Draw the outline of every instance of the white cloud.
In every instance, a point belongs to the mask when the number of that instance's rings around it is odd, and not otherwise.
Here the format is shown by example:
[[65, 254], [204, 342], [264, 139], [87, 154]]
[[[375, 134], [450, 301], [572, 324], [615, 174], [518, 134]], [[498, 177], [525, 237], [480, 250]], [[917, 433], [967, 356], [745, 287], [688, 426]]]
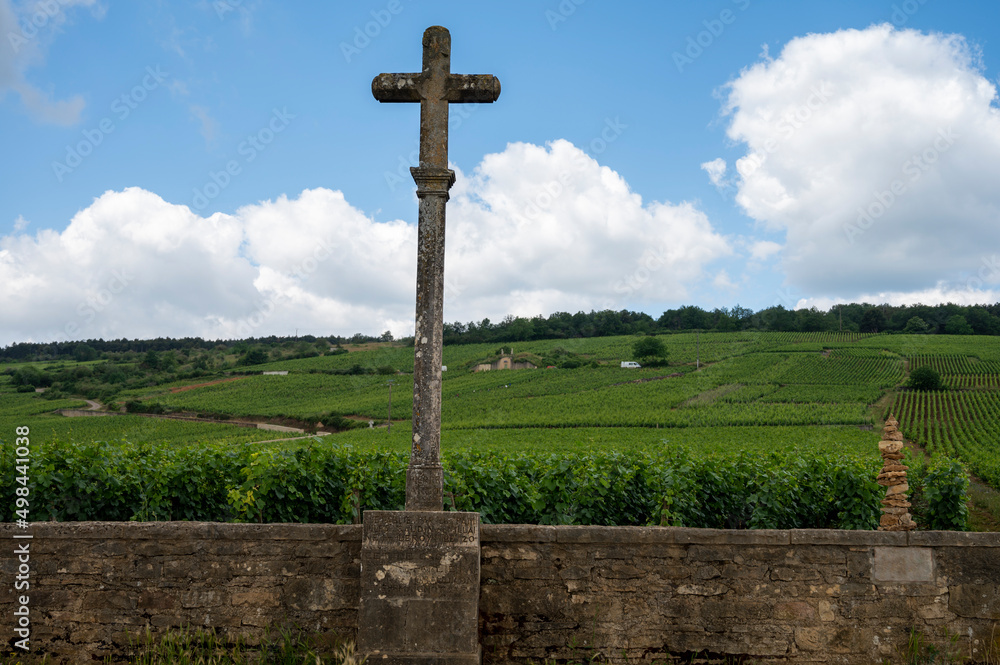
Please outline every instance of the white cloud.
[[816, 307], [821, 310], [828, 310], [832, 307], [839, 304], [856, 303], [887, 304], [895, 306], [906, 306], [950, 303], [965, 306], [994, 303], [1000, 301], [1000, 289], [972, 289], [940, 284], [931, 288], [909, 292], [879, 292], [863, 293], [852, 299], [821, 297], [799, 299], [794, 308], [799, 309]]
[[43, 123], [64, 126], [70, 126], [79, 123], [85, 104], [81, 95], [75, 95], [66, 100], [53, 100], [51, 97], [23, 81], [18, 81], [11, 86], [20, 95], [22, 102], [35, 120]]
[[[746, 154], [737, 161], [737, 203], [766, 229], [787, 234], [781, 257], [789, 285], [821, 297], [860, 300], [864, 294], [890, 293], [945, 297], [935, 291], [938, 282], [962, 280], [976, 272], [984, 253], [1000, 248], [1000, 191], [995, 182], [1000, 163], [1000, 124], [996, 86], [983, 76], [972, 48], [960, 36], [923, 33], [882, 25], [797, 38], [787, 44], [778, 58], [765, 60], [747, 69], [728, 85], [729, 137], [746, 145]], [[1000, 283], [1000, 275], [993, 274], [988, 283]]]
[[759, 261], [765, 261], [777, 253], [783, 248], [781, 244], [771, 241], [756, 241], [751, 244], [750, 249], [750, 255], [752, 260]]
[[621, 307], [633, 304], [684, 300], [690, 288], [705, 280], [705, 265], [732, 252], [729, 242], [713, 230], [706, 216], [689, 204], [644, 203], [620, 176], [565, 140], [557, 140], [544, 147], [522, 143], [510, 144], [503, 153], [488, 155], [470, 177], [456, 184], [449, 207], [449, 239], [447, 264], [462, 294], [453, 300], [472, 316], [462, 316], [463, 320], [495, 315], [498, 310], [517, 315], [547, 314], [557, 310]]
[[700, 164], [701, 168], [706, 171], [712, 184], [717, 187], [722, 187], [726, 184], [724, 179], [727, 169], [727, 164], [725, 160], [721, 158], [716, 159]]
[[717, 289], [722, 291], [733, 292], [737, 291], [738, 285], [732, 281], [727, 271], [723, 269], [719, 271], [712, 281], [713, 286]]
[[[412, 333], [417, 232], [414, 225], [399, 221], [377, 223], [349, 204], [340, 191], [316, 189], [240, 208], [234, 215], [215, 214], [206, 218], [137, 187], [106, 193], [75, 215], [66, 230], [0, 237], [0, 307], [6, 314], [1, 344], [29, 340], [172, 336], [233, 337], [292, 334], [295, 328], [316, 334], [391, 331], [398, 336]], [[629, 305], [637, 303], [679, 303], [690, 288], [714, 281], [729, 283], [728, 275], [707, 269], [714, 260], [732, 253], [729, 241], [715, 232], [705, 215], [687, 203], [643, 203], [620, 176], [564, 140], [544, 147], [518, 143], [488, 157], [468, 176], [460, 175], [449, 203], [445, 319], [452, 322]]]
[[107, 192], [75, 216], [65, 231], [42, 230], [34, 236], [10, 236], [0, 239], [0, 277], [6, 286], [0, 300], [5, 311], [5, 343], [21, 340], [197, 334], [210, 316], [239, 316], [258, 296], [251, 283], [255, 272], [249, 262], [237, 256], [243, 233], [237, 220], [223, 215], [202, 219], [183, 206], [170, 205], [152, 193], [132, 187], [122, 192]]

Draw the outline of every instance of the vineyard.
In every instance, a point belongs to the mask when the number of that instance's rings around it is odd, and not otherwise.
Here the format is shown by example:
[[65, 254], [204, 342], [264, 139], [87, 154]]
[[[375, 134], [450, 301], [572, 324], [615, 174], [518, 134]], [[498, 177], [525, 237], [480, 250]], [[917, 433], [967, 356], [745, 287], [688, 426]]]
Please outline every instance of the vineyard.
[[[711, 361], [697, 373], [689, 363], [668, 368], [631, 370], [605, 364], [584, 369], [543, 369], [531, 371], [487, 372], [450, 371], [443, 374], [443, 425], [444, 429], [490, 427], [658, 427], [780, 425], [872, 425], [869, 406], [904, 378], [902, 358], [868, 350], [838, 349], [831, 352], [775, 352], [754, 350], [791, 345], [797, 335], [781, 333], [772, 341], [759, 334], [748, 340], [736, 334], [718, 334], [725, 339], [705, 342]], [[170, 409], [239, 415], [282, 416], [317, 422], [330, 413], [381, 420], [388, 411], [388, 381], [394, 381], [393, 415], [403, 420], [411, 416], [412, 376], [348, 375], [323, 373], [348, 368], [353, 359], [337, 356], [268, 364], [266, 368], [291, 372], [286, 376], [256, 376], [182, 392], [148, 393], [142, 397]], [[579, 340], [569, 346], [600, 363], [618, 362], [632, 338], [605, 340]], [[490, 350], [467, 347], [446, 351], [445, 362], [460, 368], [462, 356], [473, 361]], [[674, 335], [668, 342], [670, 357], [691, 350], [691, 335]], [[731, 384], [739, 389], [715, 401], [697, 398]], [[556, 345], [552, 341], [530, 347], [531, 353], [543, 354]], [[381, 363], [392, 354], [372, 357], [370, 364]]]
[[[278, 432], [218, 423], [194, 422], [127, 415], [116, 417], [91, 417], [69, 418], [57, 416], [31, 418], [31, 431], [36, 439], [53, 445], [67, 441], [154, 443], [176, 446], [185, 446], [193, 443], [210, 442], [235, 445], [278, 438]], [[6, 415], [0, 418], [0, 431], [9, 431], [26, 421], [22, 418], [12, 418]]]
[[[975, 337], [745, 332], [662, 335], [669, 366], [624, 370], [638, 336], [516, 342], [503, 351], [536, 362], [544, 358], [573, 359], [573, 365], [473, 373], [471, 368], [498, 355], [496, 345], [472, 344], [445, 347], [442, 394], [442, 444], [453, 507], [473, 507], [495, 520], [518, 519], [558, 523], [668, 523], [723, 526], [802, 525], [868, 527], [879, 460], [877, 445], [881, 420], [891, 411], [900, 421], [904, 434], [942, 464], [956, 457], [984, 481], [1000, 488], [1000, 339]], [[7, 375], [0, 375], [0, 439], [6, 443], [13, 426], [30, 425], [54, 476], [46, 491], [57, 492], [72, 475], [77, 489], [100, 481], [129, 495], [117, 503], [106, 495], [81, 508], [67, 508], [67, 496], [51, 502], [51, 515], [58, 519], [135, 519], [352, 520], [362, 506], [395, 505], [410, 440], [413, 348], [385, 343], [352, 352], [270, 362], [201, 379], [131, 387], [117, 398], [151, 412], [175, 412], [224, 419], [286, 419], [313, 430], [321, 423], [363, 423], [362, 427], [304, 441], [257, 443], [278, 438], [275, 433], [217, 423], [186, 422], [128, 415], [73, 419], [52, 415], [55, 409], [84, 407], [84, 401], [15, 392]], [[300, 490], [300, 507], [282, 513], [279, 494], [321, 468], [350, 476]], [[939, 394], [906, 390], [908, 372], [927, 365], [941, 373], [948, 390]], [[622, 510], [588, 508], [586, 492], [600, 492], [606, 480]], [[504, 483], [493, 488], [508, 501], [497, 503], [487, 492], [490, 476]], [[957, 482], [954, 474], [927, 471], [930, 482]], [[737, 503], [707, 507], [722, 490]], [[178, 489], [185, 472], [202, 484]], [[563, 497], [553, 494], [560, 485], [580, 488]], [[579, 468], [602, 474], [604, 480], [581, 477]], [[919, 496], [922, 474], [915, 470], [912, 485]], [[854, 499], [854, 508], [839, 503], [839, 493]], [[392, 388], [392, 428], [385, 428]], [[170, 493], [190, 493], [189, 501]]]
[[[825, 452], [802, 457], [794, 448], [779, 452], [694, 453], [685, 447], [664, 446], [655, 451], [534, 453], [527, 450], [509, 454], [465, 450], [445, 454], [445, 501], [450, 509], [480, 511], [483, 521], [497, 523], [679, 525], [724, 528], [831, 528], [870, 529], [876, 526], [881, 489], [875, 482], [876, 469], [869, 456]], [[309, 443], [235, 448], [218, 444], [165, 445], [124, 443], [116, 446], [62, 442], [46, 447], [35, 460], [33, 513], [41, 520], [210, 520], [268, 522], [357, 522], [362, 509], [401, 509], [404, 500], [406, 454], [329, 446], [314, 441]], [[13, 479], [0, 480], [1, 491], [13, 493]], [[0, 463], [13, 463], [11, 451], [4, 447]], [[13, 519], [13, 507], [3, 517]]]
[[934, 393], [904, 393], [897, 396], [892, 407], [902, 423], [908, 423], [903, 429], [905, 437], [921, 444], [930, 454], [957, 457], [966, 462], [975, 474], [994, 487], [1000, 487], [1000, 392], [967, 390], [958, 392]]

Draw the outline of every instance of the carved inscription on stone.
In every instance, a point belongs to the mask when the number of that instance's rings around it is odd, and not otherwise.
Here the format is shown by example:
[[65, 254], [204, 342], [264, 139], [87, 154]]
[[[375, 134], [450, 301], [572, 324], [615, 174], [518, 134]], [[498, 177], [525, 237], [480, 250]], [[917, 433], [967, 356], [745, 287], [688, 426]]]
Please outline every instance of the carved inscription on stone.
[[434, 519], [433, 514], [429, 514], [426, 519], [413, 519], [398, 512], [371, 511], [365, 515], [365, 526], [362, 545], [367, 549], [384, 549], [397, 550], [415, 548], [451, 549], [464, 546], [478, 547], [479, 535], [478, 513], [438, 513], [445, 515], [449, 515], [451, 519]]

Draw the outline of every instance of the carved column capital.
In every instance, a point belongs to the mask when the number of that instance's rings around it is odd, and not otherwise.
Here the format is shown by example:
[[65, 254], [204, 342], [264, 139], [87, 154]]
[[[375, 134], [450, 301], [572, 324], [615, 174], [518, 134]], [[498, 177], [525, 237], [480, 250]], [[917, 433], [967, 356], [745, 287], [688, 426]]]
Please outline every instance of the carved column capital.
[[449, 195], [449, 190], [456, 180], [455, 172], [450, 169], [411, 167], [410, 172], [417, 186], [417, 196], [421, 198], [426, 195], [443, 196], [447, 202]]

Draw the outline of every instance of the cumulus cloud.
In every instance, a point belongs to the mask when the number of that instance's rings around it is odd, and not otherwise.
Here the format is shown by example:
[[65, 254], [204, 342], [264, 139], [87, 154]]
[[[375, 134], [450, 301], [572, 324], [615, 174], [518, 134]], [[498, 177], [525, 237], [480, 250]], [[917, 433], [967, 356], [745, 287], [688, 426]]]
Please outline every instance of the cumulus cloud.
[[933, 303], [951, 303], [964, 306], [988, 304], [1000, 301], [1000, 290], [977, 290], [954, 287], [943, 284], [927, 289], [909, 292], [880, 292], [864, 293], [853, 299], [822, 297], [799, 299], [794, 309], [810, 308], [815, 307], [821, 310], [827, 310], [839, 304], [858, 302], [881, 304], [885, 303], [898, 306], [909, 306]]
[[[789, 285], [822, 298], [860, 299], [866, 294], [916, 294], [935, 299], [952, 297], [936, 289], [939, 282], [960, 282], [977, 273], [984, 252], [1000, 249], [1000, 191], [994, 180], [1000, 164], [1000, 116], [995, 85], [983, 76], [976, 52], [961, 36], [924, 33], [881, 25], [862, 30], [846, 30], [797, 38], [788, 43], [777, 58], [766, 59], [745, 70], [727, 86], [728, 137], [745, 145], [745, 155], [736, 161], [737, 204], [766, 230], [784, 232], [787, 238], [781, 256]], [[990, 272], [984, 284], [999, 284], [1000, 275]], [[760, 244], [753, 253], [774, 247]]]
[[557, 140], [544, 147], [523, 143], [510, 144], [504, 152], [487, 156], [468, 179], [464, 179], [455, 187], [448, 213], [450, 222], [447, 264], [454, 272], [459, 304], [468, 312], [496, 312], [498, 302], [505, 303], [501, 310], [517, 315], [533, 315], [574, 308], [620, 307], [645, 302], [677, 302], [687, 297], [690, 287], [703, 281], [707, 264], [732, 252], [729, 241], [714, 231], [707, 217], [690, 204], [644, 203], [619, 174], [600, 164], [569, 142]]
[[120, 192], [107, 192], [77, 214], [64, 231], [44, 230], [33, 236], [19, 235], [0, 238], [0, 278], [6, 286], [0, 299], [5, 312], [4, 344], [12, 341], [173, 335], [196, 334], [217, 317], [237, 317], [259, 297], [252, 285], [256, 270], [238, 254], [243, 235], [238, 221], [222, 214], [202, 219], [183, 206], [175, 206], [144, 190], [133, 188]]
[[69, 12], [75, 7], [89, 8], [91, 14], [99, 18], [103, 16], [105, 9], [97, 0], [70, 0], [46, 1], [38, 0], [15, 5], [9, 0], [0, 0], [0, 33], [5, 43], [0, 49], [0, 93], [8, 89], [18, 94], [22, 103], [32, 117], [42, 123], [68, 126], [78, 123], [85, 104], [81, 95], [75, 95], [63, 100], [53, 99], [52, 95], [27, 82], [24, 72], [31, 67], [42, 64], [47, 49], [58, 29], [69, 20]]
[[[232, 215], [202, 216], [142, 189], [132, 188], [106, 193], [75, 215], [65, 230], [0, 237], [0, 306], [6, 314], [2, 343], [30, 340], [173, 336], [220, 338], [291, 334], [297, 328], [317, 334], [391, 331], [398, 336], [412, 333], [417, 234], [415, 225], [400, 221], [376, 222], [348, 203], [340, 191], [316, 189], [240, 208]], [[564, 140], [544, 147], [518, 143], [488, 157], [468, 176], [460, 174], [448, 210], [445, 318], [450, 321], [550, 313], [556, 311], [681, 302], [690, 288], [703, 282], [730, 283], [726, 273], [711, 270], [712, 262], [731, 253], [730, 241], [715, 232], [705, 215], [690, 204], [643, 203], [620, 176]]]
[[706, 171], [712, 184], [717, 187], [722, 187], [726, 184], [724, 179], [727, 169], [727, 164], [725, 160], [721, 158], [716, 159], [700, 164], [701, 168]]
[[781, 245], [772, 241], [756, 241], [751, 244], [750, 249], [750, 259], [757, 261], [765, 261], [777, 253], [782, 249]]

